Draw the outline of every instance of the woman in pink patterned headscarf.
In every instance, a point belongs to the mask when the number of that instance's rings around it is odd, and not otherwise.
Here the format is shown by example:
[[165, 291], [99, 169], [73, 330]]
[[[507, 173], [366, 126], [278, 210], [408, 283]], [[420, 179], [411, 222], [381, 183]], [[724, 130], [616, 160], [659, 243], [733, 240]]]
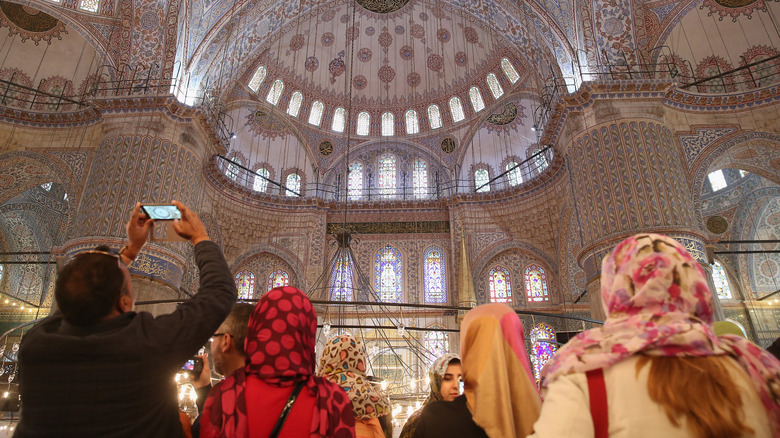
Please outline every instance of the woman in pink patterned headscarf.
[[257, 305], [249, 320], [245, 348], [248, 359], [247, 364], [212, 389], [205, 403], [202, 419], [201, 437], [268, 437], [296, 386], [302, 387], [280, 431], [279, 437], [354, 438], [355, 433], [351, 402], [346, 393], [337, 385], [315, 375], [315, 343], [317, 316], [309, 299], [298, 289], [286, 286], [273, 289], [264, 295]]
[[640, 234], [625, 240], [602, 263], [601, 296], [608, 317], [603, 326], [581, 333], [564, 346], [542, 370], [542, 385], [546, 394], [541, 415], [535, 426], [534, 437], [563, 436], [694, 437], [780, 436], [780, 363], [759, 347], [742, 338], [732, 335], [716, 336], [713, 331], [713, 303], [703, 269], [676, 240], [662, 235]]

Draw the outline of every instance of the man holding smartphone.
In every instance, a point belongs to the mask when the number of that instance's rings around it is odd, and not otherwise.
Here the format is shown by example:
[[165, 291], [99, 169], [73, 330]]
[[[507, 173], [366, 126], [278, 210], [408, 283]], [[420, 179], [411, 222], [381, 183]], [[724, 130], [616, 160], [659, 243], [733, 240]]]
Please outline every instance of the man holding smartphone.
[[184, 361], [192, 357], [220, 325], [232, 308], [237, 294], [233, 279], [221, 249], [209, 239], [205, 227], [197, 215], [181, 203], [173, 201], [182, 216], [172, 224], [176, 233], [192, 242], [200, 275], [200, 285], [197, 295], [183, 303], [172, 313], [155, 317], [148, 312], [133, 312], [135, 298], [127, 265], [133, 261], [146, 243], [154, 221], [140, 212], [141, 205], [137, 204], [127, 225], [128, 244], [116, 255], [104, 248], [78, 254], [59, 274], [54, 288], [58, 310], [35, 326], [22, 339], [19, 355], [19, 372], [22, 416], [14, 437], [46, 437], [50, 436], [109, 437], [183, 436], [173, 376]]

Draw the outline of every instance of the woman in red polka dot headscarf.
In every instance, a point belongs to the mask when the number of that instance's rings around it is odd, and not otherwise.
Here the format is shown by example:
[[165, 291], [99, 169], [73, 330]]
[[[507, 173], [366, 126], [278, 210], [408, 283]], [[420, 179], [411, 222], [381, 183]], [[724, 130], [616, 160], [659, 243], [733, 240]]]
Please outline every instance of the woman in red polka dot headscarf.
[[279, 432], [279, 437], [355, 437], [354, 418], [350, 400], [344, 391], [337, 385], [315, 375], [315, 347], [317, 316], [309, 299], [298, 289], [286, 286], [272, 289], [259, 301], [249, 321], [245, 346], [247, 364], [212, 389], [203, 409], [201, 437], [269, 437], [294, 389], [300, 382], [303, 386]]

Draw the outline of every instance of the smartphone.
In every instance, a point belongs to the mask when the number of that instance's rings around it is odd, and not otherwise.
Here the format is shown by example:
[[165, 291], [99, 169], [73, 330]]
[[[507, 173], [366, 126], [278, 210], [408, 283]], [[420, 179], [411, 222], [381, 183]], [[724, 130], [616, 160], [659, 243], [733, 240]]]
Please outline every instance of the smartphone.
[[198, 357], [193, 357], [185, 362], [183, 366], [182, 365], [182, 370], [186, 371], [190, 373], [195, 376], [199, 376], [202, 372], [203, 368], [203, 362], [202, 358]]
[[168, 220], [181, 219], [181, 214], [177, 207], [173, 205], [160, 205], [149, 204], [141, 206], [142, 211], [150, 218], [154, 220], [162, 220], [160, 221]]
[[461, 380], [459, 382], [459, 394], [463, 394], [464, 392], [464, 382], [465, 381]]

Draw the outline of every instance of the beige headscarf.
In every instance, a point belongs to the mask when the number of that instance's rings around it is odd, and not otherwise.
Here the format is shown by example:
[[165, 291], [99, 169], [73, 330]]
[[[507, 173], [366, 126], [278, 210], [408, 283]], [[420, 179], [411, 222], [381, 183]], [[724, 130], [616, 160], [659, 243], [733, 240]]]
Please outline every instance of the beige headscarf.
[[524, 437], [531, 433], [541, 408], [541, 400], [533, 379], [529, 360], [525, 347], [522, 323], [516, 313], [509, 307], [503, 304], [486, 304], [469, 311], [462, 322], [460, 350], [464, 375], [465, 392], [474, 421], [492, 438], [503, 438]]

